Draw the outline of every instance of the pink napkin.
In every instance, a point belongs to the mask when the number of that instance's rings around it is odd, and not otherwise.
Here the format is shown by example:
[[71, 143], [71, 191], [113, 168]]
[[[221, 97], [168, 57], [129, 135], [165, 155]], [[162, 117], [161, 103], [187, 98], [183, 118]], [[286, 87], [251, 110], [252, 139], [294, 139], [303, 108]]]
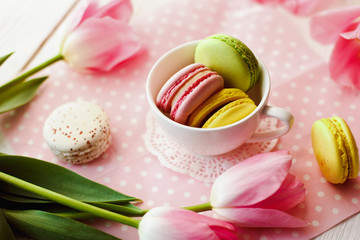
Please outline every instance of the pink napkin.
[[[34, 101], [24, 107], [0, 117], [1, 127], [9, 143], [17, 154], [39, 158], [62, 165], [84, 176], [109, 186], [121, 192], [141, 198], [145, 202], [139, 207], [146, 208], [165, 205], [178, 207], [208, 202], [211, 185], [195, 179], [188, 175], [173, 171], [163, 166], [154, 155], [149, 152], [142, 136], [147, 132], [146, 116], [149, 111], [145, 94], [145, 81], [150, 68], [161, 55], [170, 49], [185, 42], [200, 39], [215, 33], [225, 33], [233, 35], [244, 41], [269, 68], [272, 80], [272, 91], [269, 103], [291, 110], [295, 117], [295, 125], [289, 134], [280, 139], [276, 148], [289, 150], [294, 157], [293, 172], [303, 180], [307, 189], [307, 200], [292, 210], [294, 214], [307, 220], [311, 225], [301, 229], [243, 229], [243, 239], [309, 239], [325, 231], [351, 215], [359, 211], [360, 179], [352, 180], [342, 185], [333, 185], [326, 182], [320, 172], [311, 149], [310, 132], [312, 122], [318, 118], [338, 115], [344, 118], [354, 132], [356, 140], [360, 142], [360, 127], [354, 124], [359, 121], [358, 107], [359, 96], [341, 89], [329, 79], [326, 66], [310, 49], [294, 26], [275, 10], [267, 9], [248, 0], [241, 1], [235, 0], [222, 1], [216, 0], [184, 0], [171, 2], [161, 8], [137, 17], [132, 23], [143, 42], [143, 50], [129, 61], [121, 65], [119, 69], [107, 74], [88, 75], [75, 72], [64, 63], [59, 63], [42, 72], [51, 76], [41, 89]], [[97, 102], [109, 114], [111, 121], [113, 140], [109, 149], [102, 157], [88, 164], [77, 166], [68, 165], [57, 160], [47, 147], [42, 136], [42, 128], [45, 119], [57, 106], [80, 98], [84, 100]], [[113, 222], [98, 220], [89, 223], [122, 239], [137, 239], [137, 233], [135, 229]]]

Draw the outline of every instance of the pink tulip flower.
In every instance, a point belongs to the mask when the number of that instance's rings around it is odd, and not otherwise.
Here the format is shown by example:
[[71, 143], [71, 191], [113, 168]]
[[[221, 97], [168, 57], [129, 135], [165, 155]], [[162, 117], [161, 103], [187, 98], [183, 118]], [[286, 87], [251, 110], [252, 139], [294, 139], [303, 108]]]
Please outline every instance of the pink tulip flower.
[[83, 13], [77, 16], [78, 19], [73, 22], [74, 25], [66, 35], [63, 41], [61, 49], [61, 53], [65, 61], [71, 66], [76, 69], [82, 70], [99, 71], [110, 71], [120, 63], [132, 56], [140, 49], [140, 40], [128, 24], [132, 13], [132, 8], [130, 0], [114, 0], [107, 5], [102, 7], [98, 6], [95, 1], [91, 2], [83, 11]]
[[286, 212], [304, 200], [305, 196], [305, 189], [303, 183], [295, 176], [289, 172], [292, 162], [292, 157], [284, 151], [279, 151], [256, 155], [236, 165], [228, 170], [216, 179], [212, 187], [210, 201], [213, 210], [219, 217], [222, 220], [230, 222], [239, 227], [301, 227], [309, 225], [306, 221], [292, 216]]
[[265, 4], [275, 6], [280, 6], [287, 10], [293, 14], [302, 16], [305, 15], [309, 15], [316, 12], [325, 7], [330, 5], [333, 1], [334, 0], [254, 0], [257, 2], [261, 4]]
[[323, 44], [327, 44], [336, 43], [330, 57], [329, 66], [330, 76], [333, 80], [341, 85], [359, 90], [360, 90], [360, 10], [360, 6], [354, 6], [350, 7], [328, 11], [320, 14], [313, 17], [311, 23], [311, 34], [315, 40]]
[[139, 225], [138, 232], [140, 240], [185, 240], [234, 240], [238, 239], [236, 228], [233, 225], [217, 219], [212, 218], [184, 209], [177, 209], [169, 207], [155, 207], [145, 214]]

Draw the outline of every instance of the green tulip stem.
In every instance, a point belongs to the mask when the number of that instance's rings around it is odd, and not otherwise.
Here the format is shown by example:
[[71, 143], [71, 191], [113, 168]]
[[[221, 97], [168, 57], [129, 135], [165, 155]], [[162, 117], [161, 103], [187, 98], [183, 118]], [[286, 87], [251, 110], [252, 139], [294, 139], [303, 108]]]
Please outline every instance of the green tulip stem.
[[0, 180], [8, 183], [12, 185], [33, 193], [37, 194], [43, 197], [48, 199], [79, 211], [93, 214], [95, 216], [108, 219], [114, 221], [136, 228], [139, 226], [140, 220], [135, 219], [116, 213], [94, 206], [77, 200], [36, 185], [15, 177], [2, 172], [0, 172]]
[[182, 208], [189, 210], [196, 212], [200, 212], [212, 210], [212, 206], [211, 206], [210, 202], [205, 203], [197, 205], [184, 207]]
[[17, 77], [13, 79], [9, 82], [5, 84], [7, 88], [22, 82], [26, 80], [27, 78], [43, 69], [56, 62], [60, 60], [63, 60], [63, 56], [60, 52], [59, 54], [49, 59], [35, 67], [23, 73]]
[[[210, 202], [206, 202], [206, 203], [190, 206], [182, 207], [184, 209], [199, 213], [200, 212], [208, 211], [212, 210], [212, 207]], [[141, 213], [145, 214], [151, 209], [145, 209], [141, 211], [143, 212]]]

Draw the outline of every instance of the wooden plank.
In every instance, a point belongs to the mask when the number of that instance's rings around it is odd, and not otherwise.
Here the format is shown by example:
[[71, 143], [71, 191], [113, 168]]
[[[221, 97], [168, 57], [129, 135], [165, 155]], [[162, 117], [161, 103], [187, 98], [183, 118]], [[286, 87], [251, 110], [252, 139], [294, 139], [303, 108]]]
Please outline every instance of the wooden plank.
[[50, 1], [44, 0], [14, 0], [8, 1], [4, 0], [0, 2], [0, 47], [0, 57], [10, 52], [15, 52], [2, 66], [0, 69], [0, 84], [6, 82], [16, 75], [28, 62], [46, 40], [53, 30], [56, 25], [63, 19], [76, 0], [54, 0]]
[[325, 240], [354, 239], [360, 239], [360, 231], [359, 227], [360, 221], [360, 214], [356, 214], [351, 217], [350, 218], [345, 220], [314, 239], [315, 240]]

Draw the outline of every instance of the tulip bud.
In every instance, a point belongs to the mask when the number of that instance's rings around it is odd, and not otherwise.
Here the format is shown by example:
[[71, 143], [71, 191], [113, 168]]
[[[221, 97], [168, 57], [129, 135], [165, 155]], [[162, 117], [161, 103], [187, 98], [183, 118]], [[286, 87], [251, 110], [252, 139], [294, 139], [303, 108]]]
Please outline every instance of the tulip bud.
[[241, 162], [228, 170], [216, 179], [212, 187], [210, 201], [214, 212], [218, 214], [220, 219], [230, 222], [238, 226], [249, 227], [302, 227], [308, 225], [307, 222], [292, 216], [285, 212], [304, 200], [305, 196], [305, 189], [303, 183], [295, 176], [289, 173], [291, 165], [292, 157], [283, 151], [259, 154]]
[[177, 209], [169, 207], [157, 207], [150, 210], [145, 214], [140, 223], [138, 232], [140, 240], [185, 240], [213, 240], [217, 239], [224, 240], [234, 240], [238, 239], [236, 228], [232, 225], [223, 221], [205, 216], [185, 209]]

